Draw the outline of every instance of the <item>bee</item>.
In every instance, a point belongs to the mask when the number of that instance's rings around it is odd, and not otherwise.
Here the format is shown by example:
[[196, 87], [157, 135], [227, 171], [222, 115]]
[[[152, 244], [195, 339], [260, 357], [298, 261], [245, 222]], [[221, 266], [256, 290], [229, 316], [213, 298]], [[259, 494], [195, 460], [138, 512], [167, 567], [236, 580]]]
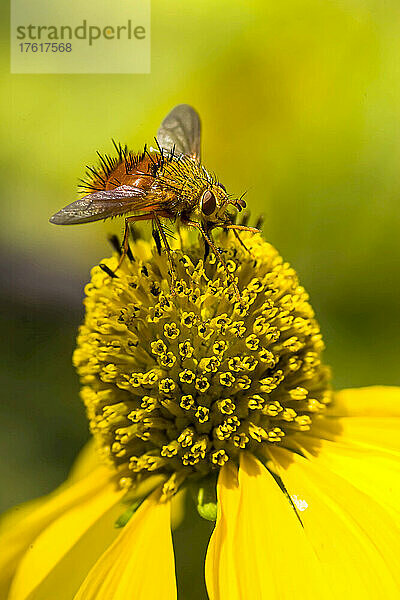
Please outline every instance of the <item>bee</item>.
[[203, 239], [208, 253], [210, 248], [223, 266], [229, 280], [234, 286], [236, 294], [240, 294], [227, 267], [222, 253], [215, 243], [211, 232], [216, 227], [234, 231], [243, 246], [238, 231], [259, 232], [257, 228], [236, 224], [228, 210], [229, 205], [240, 211], [247, 206], [243, 198], [234, 198], [228, 194], [225, 187], [201, 162], [201, 125], [198, 113], [190, 105], [182, 104], [172, 109], [163, 120], [156, 136], [156, 148], [144, 148], [142, 153], [134, 153], [121, 145], [114, 143], [117, 153], [115, 158], [100, 155], [100, 168], [88, 167], [87, 179], [82, 181], [81, 187], [87, 194], [63, 208], [50, 218], [51, 223], [59, 225], [80, 224], [125, 215], [125, 224], [119, 262], [114, 272], [108, 273], [114, 275], [129, 252], [129, 223], [151, 220], [154, 240], [160, 254], [163, 245], [167, 255], [171, 280], [171, 293], [174, 293], [176, 274], [168, 237], [168, 221], [176, 224], [177, 228], [184, 226], [197, 230]]

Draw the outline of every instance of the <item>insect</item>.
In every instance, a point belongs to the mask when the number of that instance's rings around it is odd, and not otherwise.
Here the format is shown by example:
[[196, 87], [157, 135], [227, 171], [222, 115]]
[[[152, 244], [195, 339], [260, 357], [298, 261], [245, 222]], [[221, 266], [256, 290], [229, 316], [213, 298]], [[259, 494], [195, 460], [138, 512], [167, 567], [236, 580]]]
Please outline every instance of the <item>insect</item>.
[[155, 138], [157, 149], [145, 147], [142, 153], [134, 153], [119, 144], [114, 143], [117, 153], [116, 157], [99, 155], [100, 167], [96, 168], [88, 167], [87, 179], [82, 181], [83, 191], [90, 192], [53, 215], [49, 222], [60, 225], [80, 224], [125, 215], [125, 224], [120, 258], [114, 274], [129, 251], [129, 223], [140, 221], [152, 221], [153, 235], [159, 254], [164, 246], [168, 258], [171, 281], [171, 293], [174, 293], [176, 274], [168, 237], [168, 221], [197, 230], [204, 240], [207, 252], [211, 249], [223, 266], [229, 280], [233, 285], [238, 296], [238, 290], [228, 270], [222, 253], [215, 243], [211, 231], [217, 227], [233, 231], [242, 244], [238, 231], [259, 232], [256, 228], [235, 224], [227, 209], [231, 206], [240, 211], [247, 206], [244, 200], [230, 196], [223, 185], [201, 164], [201, 123], [197, 113], [190, 105], [182, 104], [172, 109], [163, 120]]

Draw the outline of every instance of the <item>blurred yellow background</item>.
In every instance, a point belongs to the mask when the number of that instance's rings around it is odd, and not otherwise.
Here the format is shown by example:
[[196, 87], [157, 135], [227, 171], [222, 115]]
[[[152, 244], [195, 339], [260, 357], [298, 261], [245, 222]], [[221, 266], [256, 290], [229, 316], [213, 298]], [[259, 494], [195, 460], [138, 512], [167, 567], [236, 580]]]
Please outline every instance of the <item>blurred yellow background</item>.
[[[400, 3], [394, 0], [288, 0], [283, 3], [261, 0], [182, 2], [152, 0], [152, 74], [148, 75], [9, 75], [9, 49], [4, 45], [1, 56], [3, 74], [1, 152], [2, 178], [1, 243], [2, 257], [1, 316], [3, 337], [1, 352], [2, 398], [0, 408], [0, 509], [45, 492], [62, 480], [74, 455], [87, 437], [86, 424], [78, 396], [78, 384], [70, 362], [76, 329], [82, 317], [81, 293], [91, 267], [110, 252], [105, 235], [122, 230], [122, 220], [65, 228], [48, 224], [49, 215], [75, 199], [77, 179], [83, 175], [85, 164], [96, 162], [95, 151], [111, 152], [111, 137], [126, 143], [135, 151], [152, 140], [163, 117], [176, 104], [184, 102], [194, 105], [203, 119], [203, 160], [233, 194], [248, 191], [246, 199], [254, 214], [265, 213], [264, 234], [296, 268], [317, 313], [327, 345], [326, 359], [333, 367], [335, 387], [399, 383], [400, 139]], [[7, 39], [8, 14], [2, 14], [3, 39]]]

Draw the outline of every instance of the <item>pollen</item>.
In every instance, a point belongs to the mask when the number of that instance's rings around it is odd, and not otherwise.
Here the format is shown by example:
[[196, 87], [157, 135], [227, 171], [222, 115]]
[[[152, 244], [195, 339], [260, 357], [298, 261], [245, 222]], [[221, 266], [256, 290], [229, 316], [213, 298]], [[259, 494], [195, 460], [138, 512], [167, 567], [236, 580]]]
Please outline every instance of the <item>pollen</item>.
[[[221, 234], [219, 241], [229, 275], [211, 254], [204, 262], [202, 247], [197, 243], [173, 252], [177, 275], [174, 295], [170, 290], [167, 258], [140, 239], [133, 245], [131, 260], [126, 259], [113, 279], [97, 266], [92, 271], [91, 280], [85, 289], [85, 320], [80, 329], [74, 360], [82, 385], [81, 395], [86, 407], [91, 429], [106, 460], [112, 465], [122, 488], [127, 489], [155, 473], [165, 476], [164, 494], [174, 494], [185, 479], [199, 478], [219, 469], [230, 460], [237, 464], [244, 449], [262, 458], [270, 444], [293, 448], [293, 435], [309, 432], [331, 399], [329, 368], [322, 363], [323, 340], [306, 292], [300, 285], [296, 273], [260, 235], [243, 234], [242, 239], [248, 250], [233, 235]], [[116, 256], [103, 261], [112, 271], [117, 265]], [[234, 275], [241, 298], [239, 302], [230, 275]]]

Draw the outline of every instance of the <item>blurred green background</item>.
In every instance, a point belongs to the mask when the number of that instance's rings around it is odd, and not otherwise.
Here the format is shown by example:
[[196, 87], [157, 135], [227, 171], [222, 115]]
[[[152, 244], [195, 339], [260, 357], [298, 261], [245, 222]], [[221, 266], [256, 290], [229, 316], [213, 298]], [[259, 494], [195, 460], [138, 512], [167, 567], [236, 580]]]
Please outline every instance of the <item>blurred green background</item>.
[[[110, 252], [105, 234], [122, 229], [122, 220], [60, 229], [48, 223], [48, 216], [76, 198], [76, 184], [86, 164], [95, 161], [95, 150], [110, 152], [112, 137], [137, 150], [152, 139], [162, 118], [176, 103], [193, 103], [203, 118], [203, 162], [216, 172], [231, 193], [248, 192], [246, 198], [254, 213], [265, 213], [264, 234], [296, 268], [316, 310], [327, 345], [326, 360], [333, 366], [335, 387], [399, 383], [400, 137], [400, 3], [396, 0], [291, 0], [281, 3], [263, 0], [180, 2], [152, 0], [152, 70], [151, 75], [9, 75], [9, 48], [4, 44], [1, 57], [3, 75], [1, 152], [1, 327], [0, 482], [0, 509], [50, 490], [63, 479], [74, 456], [87, 437], [86, 421], [78, 397], [78, 383], [71, 365], [75, 331], [82, 317], [82, 290], [92, 265]], [[2, 17], [3, 40], [7, 40], [8, 13]]]

